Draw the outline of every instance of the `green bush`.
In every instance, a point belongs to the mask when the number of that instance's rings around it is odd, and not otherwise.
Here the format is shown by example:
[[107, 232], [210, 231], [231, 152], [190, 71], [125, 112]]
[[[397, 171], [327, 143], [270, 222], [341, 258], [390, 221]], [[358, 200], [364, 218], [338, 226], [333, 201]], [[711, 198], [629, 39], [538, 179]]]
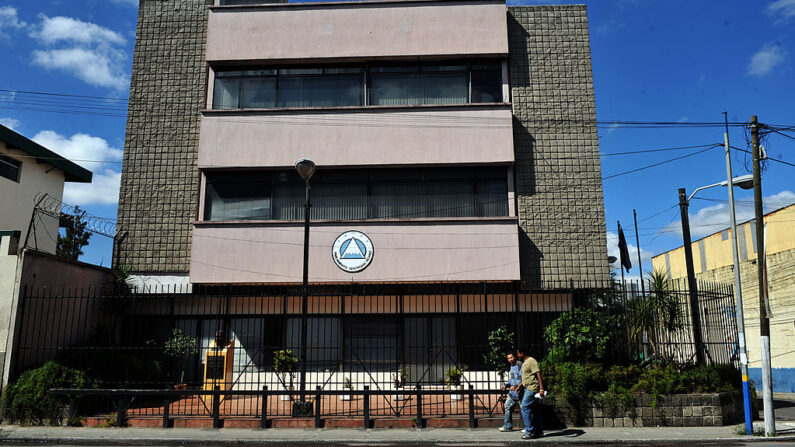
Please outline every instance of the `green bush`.
[[576, 424], [581, 424], [585, 417], [585, 412], [590, 394], [600, 387], [600, 382], [603, 378], [604, 373], [600, 364], [581, 364], [573, 362], [554, 363], [545, 361], [541, 367], [545, 387], [555, 398], [554, 402], [556, 410], [564, 415]]
[[616, 341], [616, 329], [619, 325], [616, 318], [601, 312], [583, 308], [578, 308], [562, 314], [544, 329], [545, 338], [550, 345], [549, 353], [547, 359], [554, 362], [595, 362], [602, 363], [608, 360], [609, 351]]
[[58, 424], [62, 418], [64, 405], [60, 399], [50, 394], [49, 390], [53, 388], [89, 388], [91, 384], [85, 373], [79, 370], [68, 368], [51, 361], [36, 369], [29, 370], [23, 373], [16, 382], [8, 385], [3, 401], [4, 414], [13, 421], [41, 425], [46, 423], [53, 424]]

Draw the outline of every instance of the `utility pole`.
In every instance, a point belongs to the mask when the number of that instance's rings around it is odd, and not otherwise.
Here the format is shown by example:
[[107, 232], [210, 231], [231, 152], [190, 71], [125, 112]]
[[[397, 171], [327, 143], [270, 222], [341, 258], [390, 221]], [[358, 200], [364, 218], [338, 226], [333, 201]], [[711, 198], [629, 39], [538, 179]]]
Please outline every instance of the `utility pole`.
[[764, 229], [760, 166], [760, 159], [759, 128], [758, 119], [755, 114], [751, 119], [750, 125], [753, 160], [753, 178], [756, 228], [758, 281], [759, 289], [759, 305], [763, 394], [764, 412], [765, 436], [772, 436], [776, 435], [772, 393], [772, 380], [770, 346], [770, 332], [766, 286], [764, 281], [765, 263]]
[[753, 418], [751, 414], [752, 409], [748, 373], [748, 362], [746, 344], [743, 301], [740, 268], [740, 263], [738, 255], [738, 245], [734, 193], [734, 189], [728, 126], [727, 113], [723, 112], [726, 124], [726, 130], [724, 134], [724, 142], [730, 211], [730, 218], [732, 237], [732, 249], [734, 272], [734, 283], [736, 303], [736, 315], [738, 330], [738, 336], [737, 345], [739, 352], [741, 372], [746, 435], [753, 435]]
[[700, 317], [698, 301], [698, 294], [693, 262], [688, 211], [688, 198], [684, 187], [678, 189], [685, 256], [688, 283], [690, 307], [693, 327], [693, 336], [696, 358], [696, 362], [699, 366], [704, 364], [704, 357]]
[[638, 256], [638, 262], [639, 274], [641, 286], [642, 296], [646, 297], [645, 296], [645, 287], [644, 283], [642, 266], [641, 259], [641, 251], [639, 242], [638, 231], [637, 216], [636, 211], [637, 210], [633, 209], [634, 224], [635, 228], [636, 238], [636, 244]]

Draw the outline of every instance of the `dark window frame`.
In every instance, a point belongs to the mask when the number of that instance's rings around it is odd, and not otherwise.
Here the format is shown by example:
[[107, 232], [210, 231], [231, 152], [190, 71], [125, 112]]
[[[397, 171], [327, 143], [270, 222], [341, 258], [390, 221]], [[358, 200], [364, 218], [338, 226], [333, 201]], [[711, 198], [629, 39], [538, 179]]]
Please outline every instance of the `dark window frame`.
[[[429, 218], [438, 219], [474, 218], [489, 217], [506, 217], [510, 215], [510, 205], [508, 195], [508, 166], [491, 166], [487, 167], [473, 167], [447, 168], [448, 176], [430, 174], [439, 172], [441, 168], [367, 169], [346, 169], [319, 171], [313, 179], [314, 188], [323, 185], [366, 185], [365, 207], [366, 220], [377, 219]], [[274, 209], [277, 203], [276, 192], [279, 187], [299, 187], [303, 190], [304, 182], [291, 170], [243, 170], [209, 170], [204, 173], [205, 191], [203, 201], [204, 207], [201, 220], [205, 222], [265, 220], [284, 220], [274, 218]], [[373, 187], [391, 184], [425, 184], [430, 185], [457, 184], [471, 187], [472, 194], [469, 215], [457, 216], [446, 216], [432, 215], [450, 211], [446, 208], [431, 208], [421, 213], [415, 212], [410, 215], [396, 215], [381, 216], [377, 211], [377, 204], [374, 200]], [[216, 190], [212, 183], [212, 177], [225, 175], [238, 177], [242, 174], [247, 177], [259, 173], [265, 177], [260, 183], [269, 185], [262, 190], [262, 197], [268, 199], [269, 206], [267, 217], [263, 216], [243, 219], [211, 219], [212, 207], [210, 189]], [[487, 185], [499, 181], [504, 188], [505, 196], [503, 200], [494, 203], [504, 203], [504, 208], [496, 214], [489, 213], [487, 205], [493, 202], [481, 202], [481, 197], [487, 196]], [[344, 178], [347, 173], [362, 173], [359, 177], [352, 179]], [[330, 219], [333, 220], [363, 220], [358, 218], [346, 219]], [[400, 178], [401, 173], [409, 174], [409, 177]], [[334, 178], [323, 178], [324, 174]], [[376, 173], [384, 174], [377, 177]], [[389, 177], [393, 172], [395, 177]]]
[[[358, 104], [352, 107], [383, 107], [372, 103], [372, 75], [377, 68], [398, 67], [416, 68], [416, 70], [403, 72], [389, 72], [393, 75], [415, 76], [416, 75], [432, 77], [436, 75], [465, 74], [467, 81], [467, 95], [465, 103], [424, 103], [400, 105], [404, 107], [423, 105], [443, 105], [454, 104], [461, 105], [484, 104], [503, 104], [509, 100], [503, 96], [502, 87], [506, 81], [503, 75], [502, 66], [506, 61], [499, 59], [488, 59], [484, 60], [475, 60], [423, 61], [408, 63], [404, 62], [376, 61], [322, 65], [313, 65], [303, 64], [291, 66], [276, 66], [272, 65], [239, 67], [222, 67], [214, 68], [214, 83], [218, 83], [218, 78], [238, 80], [236, 108], [221, 108], [215, 104], [216, 85], [213, 89], [213, 97], [211, 103], [211, 110], [240, 110], [306, 108], [304, 107], [279, 106], [279, 80], [285, 76], [280, 71], [286, 70], [319, 69], [322, 73], [290, 74], [289, 77], [353, 77], [360, 76], [360, 88]], [[242, 79], [251, 79], [254, 78], [275, 78], [274, 107], [259, 108], [251, 107], [242, 107], [243, 99]], [[473, 102], [473, 72], [487, 72], [493, 70], [501, 81], [498, 97], [502, 97], [502, 101], [492, 102]], [[326, 73], [326, 70], [345, 69], [359, 69], [360, 73]], [[424, 67], [446, 67], [460, 66], [465, 68], [457, 70], [423, 70]], [[274, 75], [247, 75], [246, 72], [267, 71], [274, 70]], [[234, 75], [224, 75], [224, 73], [236, 73], [241, 73]], [[338, 106], [329, 106], [333, 108]]]
[[[20, 183], [22, 162], [8, 155], [0, 153], [0, 177], [8, 179], [17, 183]], [[12, 173], [15, 171], [16, 175], [12, 177]]]

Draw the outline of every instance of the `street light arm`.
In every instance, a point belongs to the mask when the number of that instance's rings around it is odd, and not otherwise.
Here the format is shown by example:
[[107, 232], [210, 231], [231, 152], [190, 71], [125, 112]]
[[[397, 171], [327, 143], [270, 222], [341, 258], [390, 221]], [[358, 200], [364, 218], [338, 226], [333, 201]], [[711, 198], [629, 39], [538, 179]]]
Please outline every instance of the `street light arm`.
[[705, 186], [700, 187], [694, 190], [690, 195], [687, 200], [689, 202], [695, 195], [698, 191], [706, 189], [717, 186], [720, 186], [725, 184], [725, 180], [724, 182], [721, 182]]

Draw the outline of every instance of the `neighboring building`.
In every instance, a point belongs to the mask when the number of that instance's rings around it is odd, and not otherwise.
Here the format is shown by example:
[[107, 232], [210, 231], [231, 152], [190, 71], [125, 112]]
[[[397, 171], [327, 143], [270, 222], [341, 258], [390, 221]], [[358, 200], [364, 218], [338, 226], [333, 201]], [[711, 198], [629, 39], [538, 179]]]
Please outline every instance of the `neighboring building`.
[[[765, 245], [769, 302], [770, 306], [770, 340], [774, 391], [795, 393], [795, 204], [766, 214], [763, 218], [766, 232]], [[738, 224], [737, 231], [746, 337], [749, 356], [749, 372], [752, 380], [761, 383], [759, 301], [757, 253], [756, 219]], [[692, 243], [693, 261], [697, 279], [733, 284], [734, 278], [731, 228], [702, 238]], [[687, 278], [683, 246], [656, 256], [652, 260], [654, 269], [664, 271], [671, 279]], [[734, 314], [734, 309], [726, 309], [728, 313]]]
[[[587, 16], [584, 5], [507, 7], [503, 1], [388, 1], [291, 4], [244, 0], [141, 0], [139, 12], [118, 216], [119, 234], [126, 234], [115, 261], [146, 283], [228, 284], [233, 283], [300, 284], [302, 271], [304, 185], [292, 168], [297, 158], [312, 158], [319, 168], [312, 180], [312, 220], [309, 279], [312, 283], [467, 281], [520, 282], [527, 288], [607, 284], [609, 275]], [[368, 236], [375, 254], [367, 268], [356, 274], [339, 268], [330, 255], [336, 239], [350, 229]], [[355, 247], [340, 240], [336, 249]]]
[[[61, 201], [65, 182], [76, 182], [91, 183], [92, 173], [29, 139], [0, 124], [0, 346], [3, 350], [0, 354], [0, 365], [5, 365], [6, 342], [8, 337], [10, 315], [15, 311], [17, 289], [19, 281], [21, 252], [32, 220], [36, 197], [44, 194]], [[57, 234], [59, 222], [57, 218], [47, 222], [38, 222], [39, 227], [50, 234]], [[55, 245], [47, 244], [48, 252], [55, 253]]]

